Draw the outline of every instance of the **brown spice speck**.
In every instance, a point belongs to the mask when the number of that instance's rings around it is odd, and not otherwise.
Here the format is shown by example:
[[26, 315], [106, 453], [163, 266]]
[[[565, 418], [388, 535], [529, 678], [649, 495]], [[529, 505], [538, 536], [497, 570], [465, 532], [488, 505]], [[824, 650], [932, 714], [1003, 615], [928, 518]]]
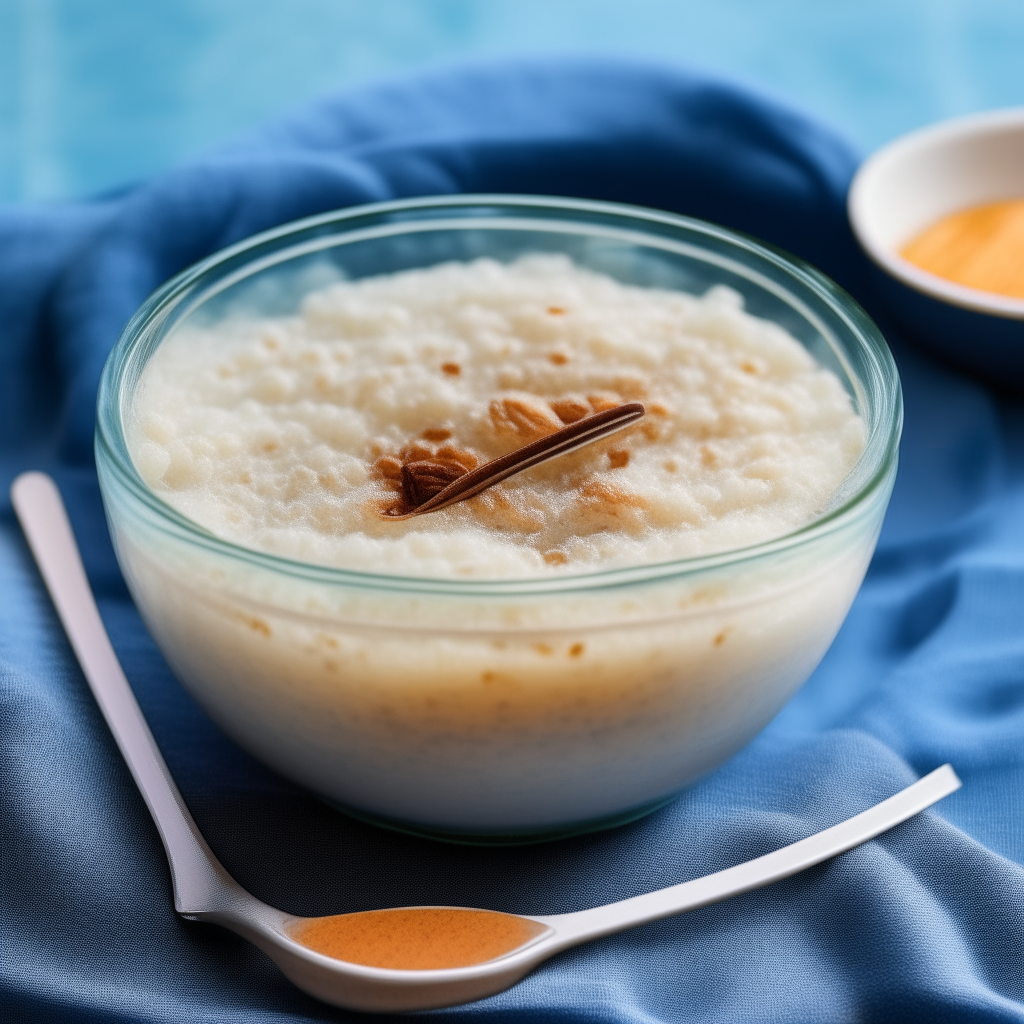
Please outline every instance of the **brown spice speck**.
[[534, 644], [533, 647], [536, 652], [543, 655], [551, 655], [553, 651], [552, 647], [548, 644], [540, 642]]
[[612, 450], [607, 453], [611, 469], [624, 468], [629, 463], [630, 454], [628, 450]]
[[713, 642], [714, 646], [719, 647], [725, 642], [730, 631], [731, 627], [727, 627], [717, 634], [714, 638]]
[[708, 468], [712, 468], [718, 465], [718, 458], [716, 453], [706, 444], [701, 446], [701, 464]]
[[555, 365], [563, 365], [567, 364], [569, 360], [567, 355], [559, 352], [552, 352], [548, 357], [551, 363]]
[[543, 558], [546, 563], [552, 565], [563, 565], [567, 564], [568, 560], [567, 556], [563, 552], [556, 550], [551, 550], [544, 553]]
[[428, 441], [439, 442], [447, 440], [452, 437], [453, 431], [448, 428], [427, 428], [420, 433], [422, 438]]
[[263, 619], [256, 617], [244, 617], [245, 623], [254, 631], [268, 638], [271, 636], [271, 629], [268, 623]]
[[446, 375], [453, 376], [458, 376], [461, 372], [461, 367], [459, 364], [452, 362], [447, 362], [441, 365], [442, 370]]
[[564, 307], [556, 306], [549, 306], [546, 311], [551, 315], [563, 315], [566, 313], [566, 309]]
[[740, 368], [746, 373], [752, 375], [757, 373], [757, 367], [751, 362], [747, 361], [747, 362], [742, 363]]
[[584, 652], [585, 648], [584, 644], [580, 642], [575, 642], [569, 649], [569, 656], [575, 658], [580, 657]]
[[279, 446], [276, 441], [268, 441], [261, 446], [263, 451], [266, 453], [272, 453], [277, 450]]

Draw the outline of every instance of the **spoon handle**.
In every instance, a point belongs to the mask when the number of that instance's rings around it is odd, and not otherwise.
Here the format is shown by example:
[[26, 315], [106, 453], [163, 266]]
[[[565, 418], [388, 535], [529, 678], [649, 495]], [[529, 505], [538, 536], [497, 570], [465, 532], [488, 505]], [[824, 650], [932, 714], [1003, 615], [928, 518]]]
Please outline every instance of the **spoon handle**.
[[889, 798], [846, 821], [768, 854], [701, 878], [589, 910], [536, 918], [558, 929], [559, 938], [555, 944], [560, 947], [567, 947], [634, 926], [699, 908], [759, 888], [797, 873], [866, 842], [916, 814], [960, 788], [961, 782], [950, 765], [946, 764]]
[[223, 903], [226, 889], [239, 899], [248, 896], [227, 874], [205, 842], [173, 780], [115, 654], [93, 598], [64, 505], [54, 481], [44, 473], [32, 472], [18, 476], [11, 488], [12, 503], [53, 602], [93, 694], [158, 828], [171, 868], [177, 911], [184, 914], [209, 910]]

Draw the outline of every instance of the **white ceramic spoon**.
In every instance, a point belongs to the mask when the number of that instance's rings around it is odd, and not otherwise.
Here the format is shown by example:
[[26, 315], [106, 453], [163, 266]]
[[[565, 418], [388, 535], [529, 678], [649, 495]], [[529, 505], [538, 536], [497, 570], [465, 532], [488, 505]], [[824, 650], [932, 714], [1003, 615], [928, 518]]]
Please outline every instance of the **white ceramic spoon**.
[[947, 764], [892, 797], [842, 823], [766, 855], [701, 878], [597, 908], [572, 913], [523, 918], [535, 924], [536, 936], [504, 956], [471, 966], [431, 970], [401, 970], [364, 966], [322, 955], [298, 943], [290, 934], [308, 921], [261, 903], [233, 880], [209, 849], [178, 791], [117, 660], [97, 610], [61, 498], [53, 480], [41, 473], [20, 475], [12, 487], [12, 501], [47, 586], [87, 680], [154, 819], [170, 863], [176, 911], [187, 919], [217, 923], [243, 936], [265, 952], [297, 986], [321, 1000], [346, 1008], [382, 1012], [408, 1011], [448, 1006], [485, 997], [508, 988], [546, 959], [567, 948], [641, 924], [711, 904], [785, 878], [872, 839], [959, 788], [960, 780]]

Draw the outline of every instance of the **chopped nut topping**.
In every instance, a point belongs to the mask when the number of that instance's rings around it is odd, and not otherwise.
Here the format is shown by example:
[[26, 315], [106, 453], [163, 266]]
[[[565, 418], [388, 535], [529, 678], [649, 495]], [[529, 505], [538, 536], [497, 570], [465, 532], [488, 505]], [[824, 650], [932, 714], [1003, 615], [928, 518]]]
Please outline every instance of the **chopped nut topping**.
[[406, 499], [411, 506], [416, 507], [435, 495], [457, 479], [465, 474], [466, 470], [456, 463], [429, 461], [424, 460], [405, 464], [401, 470], [402, 487]]
[[[516, 519], [519, 526], [528, 532], [543, 529], [545, 518], [543, 512], [538, 516], [519, 495], [515, 501], [492, 487], [508, 477], [634, 424], [645, 415], [641, 403], [627, 403], [543, 433], [512, 451], [469, 471], [464, 466], [477, 463], [475, 454], [445, 444], [435, 455], [411, 461], [407, 457], [419, 447], [415, 443], [405, 446], [399, 454], [404, 460], [401, 486], [406, 498], [405, 506], [381, 507], [380, 514], [393, 519], [405, 519], [440, 509], [457, 502], [474, 499], [478, 512], [486, 509], [493, 512], [503, 505], [502, 511]], [[516, 431], [535, 431], [551, 424], [555, 414], [531, 395], [492, 402], [491, 413], [496, 426]]]
[[563, 424], [548, 404], [536, 397], [525, 393], [521, 393], [492, 401], [490, 407], [490, 416], [496, 433], [515, 436], [518, 440], [531, 440], [546, 436], [562, 428]]
[[422, 431], [421, 436], [423, 439], [434, 442], [438, 442], [448, 440], [452, 435], [452, 430], [448, 428], [428, 428]]
[[442, 370], [446, 375], [453, 376], [458, 376], [461, 372], [461, 367], [459, 364], [452, 362], [447, 362], [441, 365]]
[[571, 396], [550, 402], [550, 407], [563, 423], [569, 424], [578, 421], [591, 414], [590, 404], [581, 398]]
[[612, 469], [623, 468], [629, 463], [630, 454], [628, 450], [612, 450], [607, 453], [610, 465]]

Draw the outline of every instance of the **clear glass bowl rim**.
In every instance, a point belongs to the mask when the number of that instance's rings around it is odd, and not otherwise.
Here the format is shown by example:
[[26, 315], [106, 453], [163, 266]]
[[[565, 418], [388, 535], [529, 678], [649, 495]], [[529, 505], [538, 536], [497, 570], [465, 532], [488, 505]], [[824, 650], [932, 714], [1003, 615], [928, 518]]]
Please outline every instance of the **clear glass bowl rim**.
[[[632, 205], [558, 197], [504, 194], [460, 194], [398, 200], [348, 207], [289, 222], [241, 240], [180, 271], [152, 293], [128, 321], [105, 363], [97, 397], [96, 458], [146, 510], [160, 530], [224, 557], [311, 582], [362, 589], [443, 594], [472, 597], [570, 593], [625, 586], [704, 573], [710, 570], [750, 563], [803, 546], [845, 528], [860, 517], [891, 478], [897, 462], [903, 415], [902, 396], [896, 364], [880, 331], [856, 300], [820, 271], [796, 256], [757, 239], [703, 220]], [[864, 475], [863, 484], [842, 503], [795, 531], [757, 544], [698, 557], [546, 578], [488, 579], [462, 580], [380, 574], [323, 566], [258, 551], [217, 537], [181, 514], [148, 488], [136, 469], [128, 451], [122, 420], [122, 378], [133, 350], [181, 304], [227, 263], [245, 254], [285, 244], [308, 231], [350, 224], [376, 218], [382, 223], [408, 212], [410, 225], [423, 223], [415, 215], [435, 211], [457, 214], [462, 207], [479, 216], [483, 206], [491, 218], [505, 213], [551, 217], [555, 229], [557, 213], [592, 214], [596, 220], [614, 218], [628, 223], [634, 233], [658, 225], [657, 237], [666, 237], [666, 229], [711, 238], [758, 257], [821, 300], [867, 356], [873, 373], [859, 382], [870, 395], [874, 414], [864, 452], [852, 472]], [[874, 460], [864, 473], [864, 461]], [[344, 234], [333, 237], [342, 245]]]

